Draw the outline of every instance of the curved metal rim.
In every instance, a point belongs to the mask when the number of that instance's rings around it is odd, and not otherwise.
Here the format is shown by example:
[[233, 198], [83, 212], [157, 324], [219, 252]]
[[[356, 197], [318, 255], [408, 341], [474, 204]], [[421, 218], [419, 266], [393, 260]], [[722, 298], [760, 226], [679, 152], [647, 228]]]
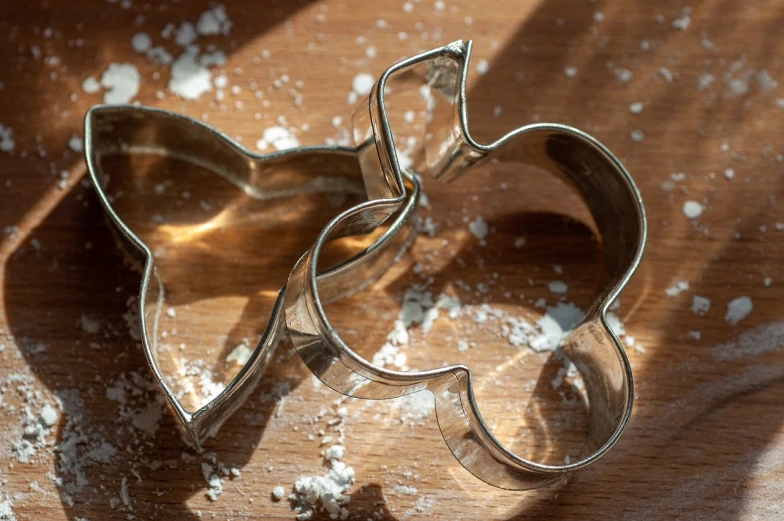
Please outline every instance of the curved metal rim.
[[[478, 409], [473, 391], [470, 369], [460, 364], [430, 370], [414, 371], [396, 371], [378, 367], [356, 353], [334, 332], [321, 303], [315, 281], [317, 262], [309, 262], [308, 277], [312, 282], [312, 291], [314, 310], [322, 324], [333, 333], [331, 339], [338, 351], [345, 355], [359, 373], [369, 378], [374, 374], [386, 379], [399, 381], [401, 386], [464, 371], [468, 372], [467, 396], [461, 396], [464, 409], [466, 401], [479, 420], [479, 427], [499, 452], [520, 467], [533, 472], [553, 474], [562, 474], [582, 468], [600, 458], [618, 441], [626, 426], [631, 414], [634, 392], [631, 367], [624, 348], [607, 322], [606, 312], [635, 272], [641, 260], [647, 235], [647, 221], [641, 196], [629, 173], [617, 158], [600, 142], [588, 134], [570, 126], [561, 124], [541, 123], [526, 125], [511, 131], [489, 145], [480, 145], [473, 140], [468, 132], [466, 104], [466, 80], [472, 44], [458, 41], [398, 62], [386, 70], [381, 76], [374, 87], [382, 120], [381, 130], [391, 149], [395, 151], [392, 133], [385, 114], [384, 95], [385, 84], [391, 75], [401, 70], [438, 56], [448, 55], [464, 64], [460, 73], [459, 96], [459, 112], [461, 129], [469, 144], [484, 152], [493, 152], [518, 136], [528, 132], [545, 129], [554, 129], [573, 134], [587, 141], [606, 155], [635, 198], [641, 232], [634, 257], [625, 274], [599, 306], [599, 317], [602, 325], [610, 335], [624, 370], [628, 386], [627, 401], [624, 413], [612, 436], [601, 447], [591, 454], [572, 463], [563, 465], [549, 465], [537, 463], [520, 457], [507, 449], [490, 431]], [[311, 259], [318, 259], [321, 249], [332, 231], [347, 215], [359, 207], [354, 207], [331, 220], [319, 235], [311, 250]], [[395, 181], [405, 195], [400, 168], [396, 153], [390, 153]], [[402, 197], [372, 200], [362, 204], [365, 209], [376, 205], [399, 202]]]
[[[157, 108], [132, 105], [113, 105], [101, 104], [89, 108], [84, 119], [84, 157], [89, 176], [102, 207], [113, 223], [144, 256], [144, 261], [137, 305], [144, 354], [155, 378], [186, 431], [195, 443], [200, 444], [191, 428], [191, 423], [217, 406], [231, 399], [234, 391], [250, 376], [250, 372], [262, 354], [262, 348], [275, 332], [274, 325], [284, 311], [282, 304], [286, 286], [281, 287], [266, 324], [252, 355], [235, 376], [230, 380], [219, 394], [194, 411], [188, 411], [176, 396], [160, 371], [147, 339], [149, 327], [145, 312], [145, 304], [154, 266], [154, 257], [148, 246], [129, 228], [116, 212], [98, 177], [97, 168], [93, 161], [95, 145], [93, 136], [92, 119], [105, 111], [127, 110], [139, 113], [153, 113], [179, 120], [185, 124], [194, 125], [223, 141], [239, 154], [254, 160], [262, 161], [309, 152], [344, 153], [355, 154], [357, 149], [331, 145], [306, 146], [263, 154], [251, 152], [221, 131], [192, 118], [175, 112]], [[408, 212], [402, 211], [387, 229], [369, 246], [349, 259], [319, 274], [319, 278], [339, 271], [377, 249], [393, 238], [410, 212], [410, 207]], [[414, 196], [419, 194], [419, 184], [414, 180]]]

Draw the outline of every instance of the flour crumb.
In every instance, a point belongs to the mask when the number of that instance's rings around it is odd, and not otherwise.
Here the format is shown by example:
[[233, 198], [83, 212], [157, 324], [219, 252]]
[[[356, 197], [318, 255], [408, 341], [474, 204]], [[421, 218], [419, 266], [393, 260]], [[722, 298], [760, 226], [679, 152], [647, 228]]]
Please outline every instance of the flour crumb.
[[577, 68], [573, 66], [566, 66], [563, 71], [565, 76], [569, 78], [574, 78], [577, 74]]
[[375, 79], [371, 74], [367, 73], [359, 73], [353, 78], [352, 83], [352, 88], [353, 92], [360, 96], [364, 96], [369, 95], [375, 83]]
[[203, 35], [216, 35], [220, 34], [225, 35], [229, 34], [232, 23], [229, 19], [226, 13], [223, 5], [218, 5], [201, 14], [196, 27], [198, 34]]
[[109, 104], [120, 104], [129, 103], [138, 93], [140, 85], [140, 76], [138, 70], [134, 65], [126, 63], [111, 63], [103, 73], [100, 82], [101, 86], [107, 89], [103, 96], [104, 103]]
[[271, 495], [273, 500], [275, 501], [279, 501], [283, 498], [285, 494], [285, 489], [281, 486], [277, 486], [272, 489]]
[[689, 283], [685, 281], [681, 280], [675, 280], [665, 291], [666, 296], [672, 298], [689, 289]]
[[75, 135], [70, 138], [68, 142], [68, 146], [73, 152], [77, 153], [81, 153], [83, 150], [83, 141], [81, 137]]
[[0, 151], [4, 152], [9, 153], [13, 152], [15, 147], [15, 141], [13, 137], [13, 130], [0, 124]]
[[485, 75], [488, 72], [489, 68], [489, 64], [487, 60], [485, 59], [480, 59], [477, 64], [476, 69], [477, 74], [481, 76]]
[[10, 500], [6, 500], [0, 504], [0, 521], [18, 521], [14, 514], [12, 508], [12, 504]]
[[549, 282], [548, 287], [550, 292], [557, 295], [563, 295], [567, 293], [568, 289], [567, 284], [562, 281], [557, 280]]
[[293, 133], [286, 128], [281, 126], [271, 126], [264, 130], [262, 138], [257, 141], [256, 145], [259, 150], [266, 150], [270, 145], [276, 150], [281, 150], [293, 148], [300, 146], [300, 142]]
[[692, 304], [691, 308], [692, 312], [698, 315], [703, 315], [709, 311], [711, 303], [711, 300], [705, 297], [694, 295], [692, 300]]
[[690, 26], [691, 20], [690, 16], [691, 10], [687, 7], [682, 10], [681, 15], [672, 22], [671, 27], [676, 30], [685, 31]]
[[206, 66], [202, 65], [198, 60], [197, 48], [189, 48], [174, 61], [171, 67], [171, 76], [167, 88], [168, 91], [185, 100], [194, 100], [212, 89], [211, 73]]
[[637, 129], [630, 131], [630, 138], [635, 142], [642, 142], [644, 139], [644, 134], [641, 130]]
[[732, 325], [735, 325], [749, 315], [749, 314], [753, 309], [753, 304], [750, 297], [746, 296], [742, 296], [730, 301], [727, 306], [727, 311], [725, 315], [725, 321]]
[[473, 236], [482, 241], [488, 237], [489, 231], [488, 225], [481, 216], [477, 216], [475, 220], [469, 223], [469, 230]]
[[636, 102], [629, 105], [629, 112], [632, 114], [640, 114], [643, 110], [643, 103], [639, 102]]
[[691, 220], [700, 217], [704, 210], [704, 208], [702, 204], [696, 201], [690, 200], [684, 202], [683, 207], [683, 213], [685, 217]]
[[349, 515], [345, 507], [350, 501], [351, 497], [343, 494], [351, 485], [354, 481], [355, 475], [354, 469], [334, 458], [331, 462], [331, 467], [328, 473], [322, 476], [308, 476], [297, 478], [294, 487], [295, 493], [291, 496], [295, 503], [293, 508], [298, 521], [302, 521], [310, 519], [314, 513], [321, 508], [328, 513], [331, 519], [346, 519]]
[[253, 354], [254, 350], [250, 348], [247, 339], [243, 339], [243, 341], [234, 348], [229, 354], [226, 358], [226, 362], [235, 362], [239, 365], [245, 365]]
[[97, 92], [100, 90], [101, 86], [98, 80], [91, 76], [82, 81], [81, 87], [83, 91], [88, 94], [92, 94]]
[[136, 33], [131, 40], [131, 46], [135, 52], [140, 53], [145, 53], [151, 48], [152, 41], [149, 35], [145, 33]]

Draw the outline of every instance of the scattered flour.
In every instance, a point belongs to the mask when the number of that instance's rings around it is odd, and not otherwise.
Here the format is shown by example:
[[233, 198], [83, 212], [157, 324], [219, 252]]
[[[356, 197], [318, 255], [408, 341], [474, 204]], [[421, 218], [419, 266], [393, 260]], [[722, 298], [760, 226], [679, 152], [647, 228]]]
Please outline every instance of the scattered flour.
[[784, 346], [784, 322], [779, 321], [761, 325], [743, 333], [735, 340], [722, 344], [718, 345], [713, 348], [713, 354], [718, 360], [729, 361], [735, 360], [739, 358], [763, 354], [769, 351], [780, 349]]
[[186, 100], [194, 100], [212, 89], [212, 80], [211, 73], [207, 67], [202, 65], [199, 61], [198, 47], [191, 47], [178, 57], [171, 67], [171, 77], [167, 89], [172, 93]]
[[360, 96], [364, 96], [369, 95], [375, 83], [375, 79], [371, 74], [367, 73], [359, 73], [353, 78], [352, 83], [352, 88], [353, 92]]
[[742, 296], [730, 301], [727, 306], [727, 311], [725, 315], [725, 320], [732, 325], [735, 325], [746, 317], [753, 309], [753, 304], [749, 296]]
[[666, 296], [672, 298], [689, 289], [689, 282], [677, 279], [671, 283], [671, 284], [665, 291]]
[[686, 218], [691, 219], [695, 219], [701, 216], [704, 210], [703, 205], [697, 201], [689, 200], [684, 202], [683, 209], [683, 213]]
[[245, 365], [250, 358], [253, 354], [254, 350], [249, 346], [247, 339], [243, 339], [243, 341], [234, 348], [229, 354], [226, 359], [227, 362], [235, 362], [239, 365]]
[[711, 303], [710, 299], [698, 295], [694, 295], [693, 297], [691, 309], [694, 314], [703, 315], [709, 311]]
[[293, 148], [300, 146], [300, 142], [292, 132], [286, 128], [281, 126], [272, 126], [265, 129], [262, 138], [257, 141], [256, 145], [258, 149], [262, 151], [271, 146], [276, 150], [283, 150]]
[[468, 226], [471, 233], [475, 237], [481, 241], [487, 238], [489, 232], [489, 228], [487, 223], [481, 216], [477, 216], [475, 220], [471, 221]]
[[146, 33], [136, 33], [131, 40], [131, 46], [134, 51], [138, 53], [145, 53], [151, 48], [152, 40], [150, 36]]
[[354, 469], [348, 466], [337, 458], [329, 459], [331, 469], [327, 473], [321, 476], [307, 476], [298, 478], [294, 485], [294, 493], [289, 497], [295, 502], [293, 507], [298, 521], [303, 521], [311, 518], [320, 508], [327, 512], [330, 518], [345, 520], [348, 516], [348, 511], [345, 507], [349, 502], [351, 497], [342, 494], [354, 483], [355, 475]]
[[129, 103], [138, 93], [140, 85], [140, 76], [138, 70], [135, 65], [125, 63], [121, 64], [112, 62], [102, 74], [100, 82], [101, 86], [108, 90], [104, 93], [103, 99], [104, 103], [111, 104], [120, 104]]
[[272, 499], [275, 501], [279, 501], [283, 498], [285, 494], [285, 490], [284, 487], [280, 486], [275, 486], [277, 487], [274, 487], [271, 493]]
[[0, 521], [17, 521], [12, 509], [12, 504], [10, 500], [6, 500], [0, 504]]
[[13, 130], [0, 124], [0, 151], [4, 152], [9, 153], [13, 152], [15, 147], [15, 141], [13, 137]]

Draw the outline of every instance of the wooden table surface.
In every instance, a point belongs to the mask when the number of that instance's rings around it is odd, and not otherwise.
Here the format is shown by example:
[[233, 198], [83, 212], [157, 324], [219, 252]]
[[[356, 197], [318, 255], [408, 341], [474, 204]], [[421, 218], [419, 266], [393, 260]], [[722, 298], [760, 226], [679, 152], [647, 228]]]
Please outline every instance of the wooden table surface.
[[[166, 90], [171, 67], [152, 64], [130, 46], [133, 35], [142, 31], [177, 56], [179, 47], [160, 33], [168, 23], [196, 22], [210, 3], [81, 0], [0, 2], [0, 141], [13, 146], [0, 157], [0, 520], [294, 519], [291, 501], [270, 498], [274, 486], [290, 492], [296, 479], [326, 473], [323, 451], [345, 435], [343, 462], [355, 469], [348, 519], [687, 519], [781, 519], [784, 476], [784, 307], [781, 303], [784, 175], [782, 158], [784, 11], [776, 0], [724, 1], [527, 0], [481, 3], [465, 1], [248, 1], [226, 3], [231, 32], [198, 39], [225, 52], [227, 62], [210, 70], [229, 79], [222, 101], [213, 89], [196, 100], [182, 100]], [[140, 280], [119, 254], [86, 176], [82, 155], [68, 146], [80, 134], [84, 111], [103, 97], [81, 89], [86, 77], [100, 78], [110, 63], [133, 63], [142, 77], [137, 102], [186, 113], [216, 126], [252, 149], [269, 126], [289, 127], [303, 145], [345, 139], [353, 106], [347, 100], [357, 73], [377, 75], [397, 60], [457, 39], [474, 39], [469, 115], [476, 137], [486, 142], [532, 120], [568, 123], [594, 134], [623, 160], [642, 192], [650, 229], [645, 256], [617, 311], [625, 326], [637, 391], [632, 419], [619, 443], [600, 461], [553, 486], [530, 492], [506, 492], [483, 484], [461, 468], [443, 442], [427, 396], [380, 403], [347, 399], [317, 383], [285, 341], [256, 391], [199, 455], [184, 445], [151, 380], [128, 314]], [[542, 312], [535, 301], [558, 302], [548, 282], [563, 280], [569, 289], [562, 299], [586, 309], [596, 288], [602, 250], [582, 207], [559, 183], [533, 171], [502, 178], [471, 174], [449, 186], [425, 178], [434, 235], [422, 234], [405, 258], [372, 287], [327, 309], [342, 336], [370, 359], [391, 331], [405, 290], [418, 284], [435, 297], [443, 292], [459, 296], [466, 312], [452, 321], [442, 312], [427, 335], [415, 325], [404, 351], [411, 369], [463, 362], [474, 369], [480, 408], [496, 434], [518, 453], [553, 462], [578, 454], [587, 416], [577, 393], [555, 381], [561, 361], [506, 342], [497, 321], [479, 325], [469, 312], [482, 304], [533, 320]], [[176, 161], [125, 158], [112, 163], [121, 191], [117, 209], [155, 249], [167, 293], [162, 359], [169, 374], [188, 373], [196, 398], [238, 369], [225, 356], [246, 337], [252, 346], [264, 328], [276, 291], [329, 216], [352, 203], [350, 198], [303, 196], [268, 204], [247, 200], [220, 179]], [[397, 123], [398, 140], [418, 139], [407, 151], [416, 160], [424, 131], [422, 107], [406, 97], [396, 111], [414, 110], [415, 120]], [[724, 319], [730, 300], [749, 296], [754, 310], [734, 325]], [[203, 468], [222, 474], [223, 492], [211, 502]], [[468, 224], [480, 215], [491, 227], [485, 245], [470, 234]], [[698, 201], [704, 212], [692, 220], [683, 215], [685, 201]], [[694, 296], [710, 299], [707, 313], [692, 312]], [[329, 519], [318, 509], [312, 519]]]

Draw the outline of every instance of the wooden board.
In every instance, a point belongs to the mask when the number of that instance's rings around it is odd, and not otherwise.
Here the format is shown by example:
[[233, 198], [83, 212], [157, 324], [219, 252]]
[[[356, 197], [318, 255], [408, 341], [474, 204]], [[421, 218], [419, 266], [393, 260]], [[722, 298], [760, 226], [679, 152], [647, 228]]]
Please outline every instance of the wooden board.
[[[170, 67], [152, 64], [129, 45], [135, 33], [144, 32], [177, 56], [181, 50], [160, 34], [168, 23], [197, 22], [209, 2], [74, 2], [4, 2], [0, 8], [0, 125], [12, 130], [13, 152], [0, 152], [0, 503], [18, 519], [294, 519], [291, 501], [270, 498], [276, 485], [290, 492], [297, 478], [325, 474], [324, 450], [345, 435], [344, 462], [356, 470], [347, 519], [778, 519], [784, 474], [782, 270], [784, 165], [781, 132], [784, 115], [782, 5], [774, 0], [732, 1], [676, 2], [580, 1], [418, 2], [233, 2], [225, 9], [232, 23], [229, 35], [202, 36], [197, 43], [225, 51], [226, 63], [212, 69], [213, 77], [225, 72], [230, 86], [218, 102], [215, 89], [187, 102], [166, 91]], [[650, 224], [645, 261], [622, 298], [618, 314], [626, 327], [637, 392], [633, 417], [620, 442], [606, 457], [555, 486], [531, 492], [507, 492], [485, 485], [462, 469], [444, 444], [426, 396], [391, 403], [348, 400], [315, 382], [288, 343], [282, 345], [260, 387], [200, 455], [186, 448], [157, 394], [126, 316], [140, 279], [123, 261], [86, 177], [81, 155], [67, 144], [80, 133], [84, 111], [103, 97], [82, 91], [86, 77], [100, 78], [110, 63], [133, 63], [141, 74], [140, 103], [175, 110], [207, 121], [254, 150], [266, 127], [283, 125], [305, 145], [346, 138], [353, 107], [347, 100], [357, 73], [377, 75], [396, 60], [457, 39], [474, 39], [475, 53], [469, 85], [469, 116], [476, 138], [486, 143], [532, 120], [564, 122], [593, 133], [622, 159], [642, 191]], [[602, 253], [584, 209], [560, 184], [534, 171], [501, 176], [470, 175], [449, 186], [425, 178], [434, 235], [422, 234], [406, 258], [372, 287], [327, 309], [338, 330], [361, 354], [372, 357], [393, 327], [405, 291], [416, 284], [436, 297], [443, 292], [459, 296], [465, 313], [452, 321], [442, 312], [428, 334], [412, 326], [406, 365], [418, 369], [463, 361], [474, 369], [480, 408], [497, 435], [521, 454], [552, 461], [578, 455], [586, 414], [578, 393], [556, 381], [560, 361], [508, 343], [497, 320], [479, 324], [471, 312], [484, 303], [511, 316], [537, 319], [539, 299], [556, 304], [548, 282], [561, 279], [569, 286], [564, 300], [585, 308], [592, 301]], [[237, 370], [225, 357], [246, 337], [251, 345], [262, 332], [277, 289], [325, 221], [352, 200], [310, 195], [266, 205], [247, 200], [216, 177], [183, 164], [140, 159], [115, 165], [123, 184], [122, 208], [156, 246], [168, 295], [164, 354], [171, 370], [190, 371], [195, 395]], [[397, 123], [399, 141], [423, 137], [421, 106], [414, 97], [399, 100], [398, 111], [415, 110], [415, 121]], [[730, 300], [749, 296], [754, 309], [735, 325], [724, 320]], [[220, 496], [210, 501], [204, 470], [225, 474]], [[468, 224], [480, 215], [491, 228], [485, 245], [470, 233]], [[695, 220], [684, 216], [684, 202], [698, 201], [705, 210]], [[692, 312], [695, 295], [711, 300], [707, 313]], [[361, 246], [355, 240], [334, 253], [345, 254]], [[346, 418], [330, 426], [342, 406]]]

